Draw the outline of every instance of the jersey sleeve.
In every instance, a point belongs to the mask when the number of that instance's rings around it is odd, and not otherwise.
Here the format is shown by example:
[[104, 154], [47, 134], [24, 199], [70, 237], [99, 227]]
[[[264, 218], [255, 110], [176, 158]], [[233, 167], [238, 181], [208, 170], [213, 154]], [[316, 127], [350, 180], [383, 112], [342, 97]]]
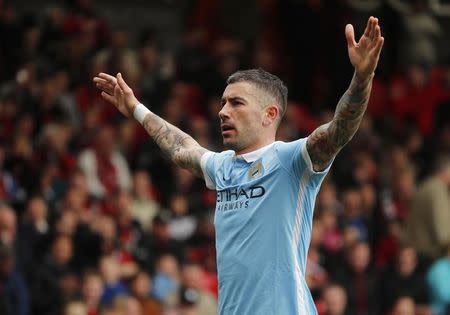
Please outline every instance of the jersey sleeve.
[[315, 171], [306, 146], [306, 142], [307, 138], [303, 138], [298, 140], [284, 143], [285, 142], [280, 143], [277, 147], [277, 152], [281, 163], [285, 169], [293, 175], [296, 179], [300, 180], [305, 173], [313, 180], [313, 183], [320, 184], [323, 179], [328, 173], [331, 167], [332, 161], [325, 170], [321, 171]]
[[208, 188], [212, 190], [216, 188], [215, 173], [215, 160], [218, 154], [213, 152], [209, 151], [205, 153], [204, 153], [201, 158], [201, 167], [204, 177], [205, 183], [207, 187]]

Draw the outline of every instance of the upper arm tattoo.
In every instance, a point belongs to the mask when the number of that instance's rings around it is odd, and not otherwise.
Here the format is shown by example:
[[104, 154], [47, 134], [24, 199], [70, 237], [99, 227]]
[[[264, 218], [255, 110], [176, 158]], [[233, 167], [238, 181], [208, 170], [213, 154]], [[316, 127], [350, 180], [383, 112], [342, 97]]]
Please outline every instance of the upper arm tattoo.
[[355, 73], [349, 88], [340, 100], [337, 106], [334, 117], [332, 121], [319, 127], [308, 137], [306, 146], [315, 170], [320, 171], [326, 168], [334, 157], [345, 144], [349, 142], [356, 132], [362, 119], [364, 113], [366, 109], [370, 94], [373, 75], [367, 78], [361, 78]]
[[175, 163], [179, 166], [193, 171], [197, 176], [202, 176], [201, 161], [202, 156], [207, 150], [199, 145], [193, 138], [176, 127], [154, 114], [149, 114], [144, 120], [143, 125], [146, 130], [163, 152]]

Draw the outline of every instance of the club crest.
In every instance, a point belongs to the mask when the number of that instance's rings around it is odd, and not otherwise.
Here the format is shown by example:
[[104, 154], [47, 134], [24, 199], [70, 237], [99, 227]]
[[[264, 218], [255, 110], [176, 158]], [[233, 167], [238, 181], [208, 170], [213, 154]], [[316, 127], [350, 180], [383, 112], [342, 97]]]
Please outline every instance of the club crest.
[[262, 176], [264, 172], [264, 168], [261, 159], [260, 159], [256, 161], [250, 166], [248, 173], [248, 178], [249, 180], [257, 178]]

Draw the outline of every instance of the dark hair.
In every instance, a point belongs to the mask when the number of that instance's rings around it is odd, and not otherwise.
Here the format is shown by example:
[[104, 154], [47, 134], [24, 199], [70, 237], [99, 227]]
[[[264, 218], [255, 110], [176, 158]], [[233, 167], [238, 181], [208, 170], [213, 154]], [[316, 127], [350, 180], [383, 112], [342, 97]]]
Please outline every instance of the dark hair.
[[260, 68], [256, 69], [253, 69], [238, 71], [229, 76], [227, 80], [227, 84], [231, 84], [239, 82], [249, 82], [253, 84], [260, 89], [266, 92], [270, 95], [274, 97], [278, 104], [277, 104], [280, 108], [280, 120], [286, 111], [287, 103], [288, 89], [280, 78]]

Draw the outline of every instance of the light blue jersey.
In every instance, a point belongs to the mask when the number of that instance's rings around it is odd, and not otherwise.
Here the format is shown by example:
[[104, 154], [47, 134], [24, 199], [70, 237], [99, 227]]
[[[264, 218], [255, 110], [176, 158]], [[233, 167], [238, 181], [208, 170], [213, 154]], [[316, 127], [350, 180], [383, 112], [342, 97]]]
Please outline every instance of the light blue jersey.
[[306, 262], [311, 233], [314, 203], [321, 183], [330, 168], [322, 172], [313, 172], [311, 161], [306, 151], [306, 138], [289, 143], [277, 142], [253, 152], [237, 157], [233, 150], [219, 153], [208, 152], [202, 158], [202, 166], [207, 186], [217, 191], [217, 200], [215, 217], [217, 261], [219, 285], [219, 315], [307, 315], [318, 314], [305, 280]]

